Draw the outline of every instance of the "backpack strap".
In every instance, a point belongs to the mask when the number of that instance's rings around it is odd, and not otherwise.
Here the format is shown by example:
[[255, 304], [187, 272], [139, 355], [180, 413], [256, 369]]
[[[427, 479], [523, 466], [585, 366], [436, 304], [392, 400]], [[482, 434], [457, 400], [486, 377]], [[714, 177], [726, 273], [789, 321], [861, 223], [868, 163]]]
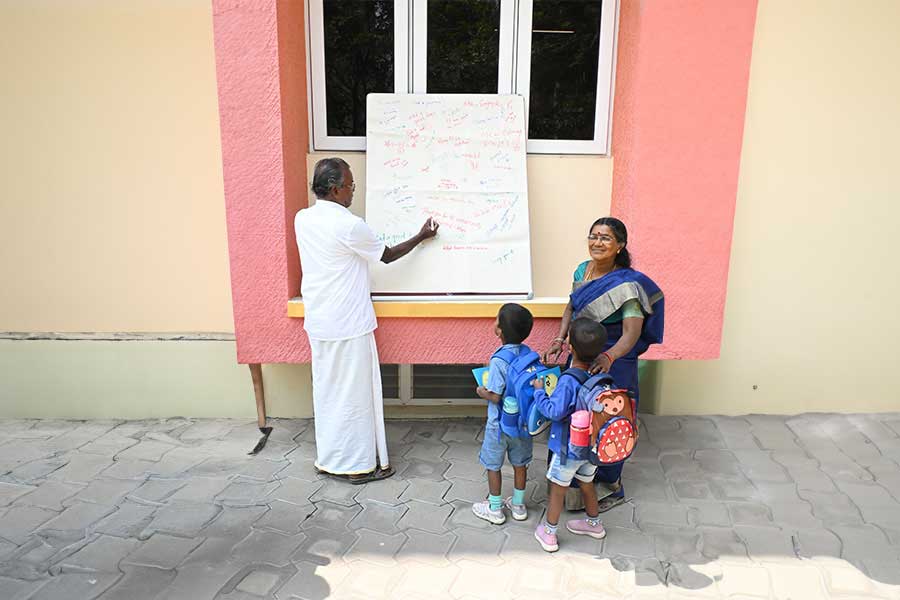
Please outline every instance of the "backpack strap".
[[[578, 381], [580, 387], [576, 397], [580, 396], [581, 389], [591, 376], [584, 370], [571, 367], [562, 373], [557, 383], [557, 387], [564, 376], [568, 375]], [[569, 429], [564, 426], [562, 433], [562, 438], [560, 441], [560, 465], [567, 465], [569, 435]]]
[[495, 352], [494, 352], [491, 358], [497, 358], [503, 361], [508, 365], [514, 361], [517, 356], [512, 350], [502, 347]]

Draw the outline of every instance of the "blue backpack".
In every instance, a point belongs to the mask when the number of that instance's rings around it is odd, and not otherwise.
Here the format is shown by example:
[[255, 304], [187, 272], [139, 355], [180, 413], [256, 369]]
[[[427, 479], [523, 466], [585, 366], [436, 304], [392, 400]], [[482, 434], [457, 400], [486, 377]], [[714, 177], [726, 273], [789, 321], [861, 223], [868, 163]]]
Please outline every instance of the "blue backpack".
[[[500, 413], [500, 432], [512, 437], [521, 438], [529, 438], [541, 431], [532, 432], [529, 428], [529, 417], [536, 407], [533, 399], [534, 389], [532, 383], [539, 372], [546, 369], [540, 361], [540, 356], [526, 345], [522, 344], [518, 355], [508, 349], [500, 348], [491, 358], [498, 358], [509, 365], [506, 378], [504, 397], [498, 406]], [[541, 420], [540, 430], [546, 429], [546, 424]]]

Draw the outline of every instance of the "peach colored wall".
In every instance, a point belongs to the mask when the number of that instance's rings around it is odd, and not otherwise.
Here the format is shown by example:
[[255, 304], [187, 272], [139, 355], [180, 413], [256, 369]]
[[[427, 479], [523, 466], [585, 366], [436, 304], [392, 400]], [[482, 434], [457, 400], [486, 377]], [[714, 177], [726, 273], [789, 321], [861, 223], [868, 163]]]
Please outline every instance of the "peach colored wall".
[[757, 1], [753, 0], [661, 0], [642, 2], [624, 0], [621, 8], [612, 150], [615, 161], [612, 208], [614, 215], [621, 217], [628, 227], [636, 268], [652, 276], [666, 295], [666, 327], [664, 344], [651, 348], [645, 358], [679, 358], [710, 359], [719, 356], [752, 44]]
[[894, 0], [871, 0], [864, 3], [812, 0], [761, 0], [755, 34], [721, 357], [714, 361], [668, 361], [658, 365], [658, 411], [665, 413], [795, 413], [809, 411], [900, 411], [900, 384], [895, 374], [900, 324], [894, 302], [900, 295], [900, 276], [896, 267], [900, 192], [898, 140], [900, 136], [900, 46], [896, 27], [900, 21], [900, 4]]
[[4, 73], [0, 101], [0, 280], [0, 331], [231, 331], [233, 326], [222, 198], [222, 178], [210, 6], [206, 0], [171, 2], [121, 2], [110, 0], [48, 1], [0, 2], [0, 72]]

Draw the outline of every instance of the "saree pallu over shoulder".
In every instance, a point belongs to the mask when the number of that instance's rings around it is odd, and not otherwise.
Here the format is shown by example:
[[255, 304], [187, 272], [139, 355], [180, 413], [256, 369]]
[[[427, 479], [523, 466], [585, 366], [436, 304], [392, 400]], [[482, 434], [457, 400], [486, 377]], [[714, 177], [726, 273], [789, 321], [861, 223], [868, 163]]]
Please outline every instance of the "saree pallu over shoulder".
[[664, 326], [664, 296], [659, 287], [647, 276], [632, 269], [617, 269], [600, 278], [586, 283], [576, 282], [573, 286], [573, 291], [570, 297], [573, 310], [573, 317], [586, 317], [598, 322], [602, 322], [618, 310], [629, 300], [638, 300], [645, 317], [642, 332], [636, 348], [636, 354], [641, 354], [649, 345], [662, 342]]

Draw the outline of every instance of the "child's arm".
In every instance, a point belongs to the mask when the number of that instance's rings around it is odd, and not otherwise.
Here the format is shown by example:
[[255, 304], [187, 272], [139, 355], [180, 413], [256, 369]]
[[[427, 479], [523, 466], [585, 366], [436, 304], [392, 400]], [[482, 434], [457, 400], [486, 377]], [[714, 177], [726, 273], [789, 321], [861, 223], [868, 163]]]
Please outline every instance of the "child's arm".
[[567, 386], [558, 384], [552, 395], [548, 396], [543, 388], [543, 383], [539, 378], [535, 383], [534, 399], [537, 404], [539, 410], [544, 416], [553, 421], [561, 421], [569, 417], [572, 411], [570, 406], [572, 403], [570, 398], [571, 392]]
[[500, 402], [501, 398], [499, 394], [489, 391], [485, 386], [479, 386], [476, 390], [476, 394], [481, 398], [485, 400], [496, 404]]

